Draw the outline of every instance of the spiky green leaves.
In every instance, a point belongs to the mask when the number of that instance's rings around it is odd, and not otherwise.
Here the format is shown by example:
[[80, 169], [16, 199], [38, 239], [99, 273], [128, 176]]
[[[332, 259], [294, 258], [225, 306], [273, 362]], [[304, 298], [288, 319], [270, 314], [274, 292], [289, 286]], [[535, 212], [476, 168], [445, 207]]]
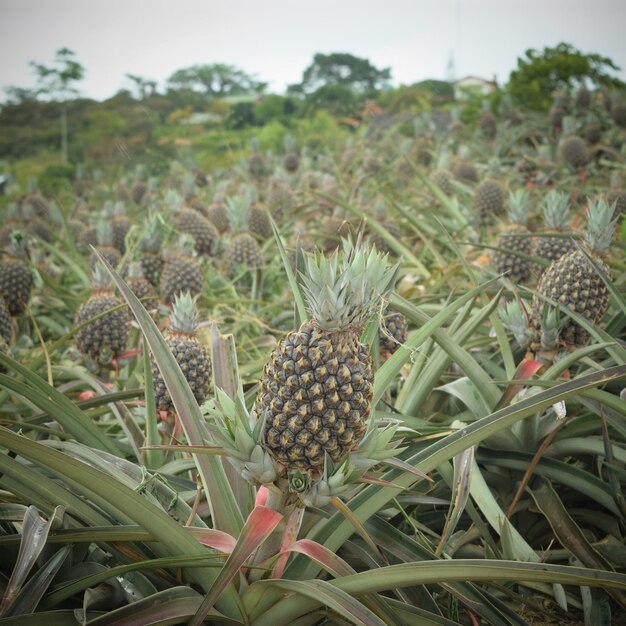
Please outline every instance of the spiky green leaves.
[[530, 193], [525, 189], [517, 189], [510, 192], [508, 198], [508, 213], [509, 221], [513, 224], [526, 225], [530, 206]]
[[193, 297], [188, 291], [180, 295], [175, 296], [172, 315], [170, 321], [169, 327], [172, 331], [193, 336], [196, 332], [198, 324], [198, 314], [196, 304], [196, 297]]
[[386, 255], [381, 255], [374, 249], [362, 244], [353, 245], [349, 240], [344, 240], [342, 252], [326, 257], [318, 253], [314, 255], [307, 255], [305, 272], [302, 276], [304, 294], [312, 317], [320, 328], [327, 330], [342, 330], [362, 327], [381, 308], [381, 301], [393, 287], [399, 266], [388, 267]]
[[598, 254], [604, 254], [608, 251], [614, 232], [615, 226], [619, 216], [614, 217], [615, 209], [615, 204], [609, 205], [603, 198], [596, 201], [589, 200], [588, 205], [588, 211], [587, 215], [588, 229], [584, 239], [585, 246], [590, 250]]
[[569, 222], [569, 214], [570, 202], [569, 195], [552, 188], [546, 195], [542, 203], [542, 210], [546, 227], [556, 230], [565, 230]]

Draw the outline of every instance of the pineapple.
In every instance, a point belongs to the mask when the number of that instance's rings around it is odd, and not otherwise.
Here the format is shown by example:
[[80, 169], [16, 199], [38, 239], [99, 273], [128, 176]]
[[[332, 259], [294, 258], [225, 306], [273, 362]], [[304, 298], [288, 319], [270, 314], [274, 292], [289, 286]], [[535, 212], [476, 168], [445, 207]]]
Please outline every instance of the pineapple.
[[404, 314], [393, 310], [387, 307], [383, 313], [382, 320], [378, 333], [379, 341], [379, 348], [382, 359], [388, 358], [394, 354], [400, 345], [406, 341], [408, 332], [408, 322]]
[[250, 214], [248, 199], [241, 197], [231, 197], [226, 200], [233, 235], [225, 251], [226, 274], [231, 278], [235, 277], [242, 267], [251, 270], [257, 270], [264, 267], [264, 261], [262, 252], [258, 242], [248, 229]]
[[382, 300], [392, 287], [397, 268], [388, 269], [385, 257], [366, 247], [356, 247], [345, 241], [342, 255], [337, 253], [328, 258], [320, 254], [307, 255], [303, 286], [311, 318], [281, 340], [265, 366], [256, 400], [257, 418], [263, 420], [265, 444], [269, 452], [288, 473], [299, 472], [318, 478], [324, 469], [326, 454], [334, 462], [339, 462], [359, 445], [366, 432], [371, 409], [373, 376], [372, 363], [368, 345], [361, 342], [360, 335], [365, 325], [381, 307]]
[[23, 208], [27, 206], [31, 208], [35, 215], [40, 218], [45, 218], [49, 217], [50, 207], [48, 202], [45, 197], [42, 196], [38, 190], [36, 182], [34, 178], [30, 178], [27, 183], [28, 189], [28, 193], [23, 200]]
[[126, 244], [125, 242], [126, 236], [132, 225], [131, 220], [126, 216], [124, 203], [120, 201], [117, 201], [113, 209], [112, 228], [112, 240], [113, 246], [123, 254], [126, 252]]
[[458, 159], [452, 170], [454, 177], [461, 182], [466, 183], [474, 183], [478, 182], [478, 172], [476, 168], [470, 160], [470, 152], [467, 146], [464, 145], [459, 147], [458, 154]]
[[[514, 252], [524, 253], [528, 255], [532, 255], [532, 240], [527, 225], [530, 199], [528, 191], [520, 189], [509, 193], [508, 210], [509, 224], [496, 242], [496, 246]], [[492, 252], [492, 263], [498, 273], [504, 274], [514, 283], [527, 281], [531, 276], [534, 265], [526, 259], [511, 253], [498, 250]]]
[[4, 340], [8, 346], [12, 343], [13, 335], [13, 326], [10, 312], [7, 304], [2, 296], [0, 296], [0, 338], [4, 339]]
[[[113, 227], [111, 222], [107, 219], [101, 217], [96, 226], [96, 233], [97, 243], [96, 248], [101, 255], [107, 260], [112, 267], [116, 268], [121, 260], [122, 254], [117, 248], [113, 246]], [[97, 255], [92, 251], [90, 258], [90, 265], [92, 270], [99, 261]]]
[[145, 277], [142, 265], [140, 261], [134, 261], [129, 264], [126, 282], [137, 298], [141, 300], [145, 308], [150, 311], [158, 309], [158, 295], [152, 283]]
[[259, 145], [257, 137], [253, 137], [250, 143], [252, 154], [248, 160], [248, 171], [253, 178], [259, 179], [265, 177], [267, 173], [267, 166], [264, 158], [259, 152]]
[[[189, 385], [198, 404], [202, 404], [209, 395], [211, 374], [212, 370], [208, 350], [197, 338], [198, 315], [194, 298], [186, 291], [181, 295], [176, 296], [166, 338], [166, 342], [179, 365]], [[174, 408], [172, 400], [155, 360], [151, 356], [151, 364], [156, 408], [160, 411], [173, 412]]]
[[474, 210], [480, 223], [484, 225], [492, 222], [494, 217], [501, 215], [504, 210], [504, 190], [501, 184], [496, 180], [492, 178], [487, 178], [480, 183], [474, 190], [473, 199]]
[[573, 118], [567, 117], [563, 121], [563, 129], [564, 135], [559, 142], [557, 149], [557, 153], [559, 160], [565, 163], [571, 170], [578, 171], [584, 169], [588, 164], [590, 159], [588, 150], [584, 140], [577, 136], [574, 131], [575, 121]]
[[614, 171], [611, 175], [610, 182], [610, 190], [606, 196], [608, 204], [615, 204], [616, 208], [616, 215], [620, 216], [626, 213], [626, 191], [623, 190], [622, 185], [622, 179], [618, 171]]
[[23, 313], [29, 301], [32, 288], [32, 277], [28, 262], [28, 255], [25, 242], [21, 231], [13, 231], [10, 236], [10, 242], [4, 249], [5, 255], [0, 261], [0, 296], [4, 298], [10, 314], [16, 316]]
[[266, 196], [266, 202], [269, 212], [276, 222], [282, 222], [285, 217], [292, 215], [296, 204], [296, 200], [294, 192], [286, 182], [279, 178], [273, 178], [270, 182]]
[[[545, 196], [542, 208], [545, 224], [549, 232], [555, 235], [564, 235], [568, 233], [569, 211], [569, 196], [565, 193], [553, 189]], [[534, 242], [533, 251], [534, 256], [549, 261], [553, 261], [575, 248], [575, 244], [571, 238], [560, 236], [538, 236]]]
[[197, 211], [188, 207], [183, 207], [183, 198], [177, 191], [169, 189], [166, 193], [166, 202], [172, 212], [174, 213], [176, 226], [180, 233], [185, 233], [192, 236], [195, 241], [195, 250], [200, 255], [211, 255], [215, 253], [220, 235], [214, 225]]
[[285, 154], [283, 160], [283, 167], [287, 172], [292, 173], [296, 172], [298, 170], [300, 163], [300, 158], [296, 150], [295, 141], [291, 135], [285, 135], [283, 144], [285, 149]]
[[[560, 305], [565, 305], [594, 324], [598, 324], [608, 309], [609, 299], [609, 292], [606, 285], [586, 256], [585, 251], [608, 276], [609, 269], [602, 257], [608, 253], [616, 221], [614, 217], [614, 206], [601, 199], [597, 202], [589, 201], [587, 214], [588, 226], [582, 249], [576, 248], [557, 259], [544, 271], [537, 287], [537, 295], [533, 298], [531, 328], [538, 329], [544, 300], [539, 296], [550, 298]], [[561, 340], [565, 345], [574, 348], [585, 345], [589, 338], [589, 333], [573, 320], [568, 318], [562, 323]]]
[[128, 309], [124, 304], [122, 299], [114, 295], [109, 275], [102, 265], [98, 263], [93, 270], [92, 277], [92, 291], [88, 300], [80, 306], [74, 318], [73, 325], [78, 326], [88, 323], [76, 333], [76, 346], [81, 353], [99, 364], [108, 364], [125, 350], [130, 326], [130, 319]]
[[179, 239], [176, 246], [169, 251], [162, 270], [160, 282], [160, 289], [163, 300], [167, 304], [172, 304], [176, 296], [188, 291], [193, 296], [197, 295], [204, 289], [204, 277], [199, 264], [195, 257], [195, 241], [190, 235], [182, 234]]
[[7, 206], [2, 227], [0, 230], [0, 245], [3, 246], [10, 244], [10, 235], [15, 230], [23, 230], [25, 226], [19, 204], [11, 202]]
[[322, 237], [321, 246], [324, 251], [331, 252], [341, 246], [343, 240], [351, 239], [354, 235], [354, 228], [352, 224], [344, 218], [338, 215], [327, 215], [322, 218], [321, 225], [321, 231]]
[[144, 165], [138, 164], [135, 169], [134, 178], [130, 193], [132, 199], [137, 205], [141, 204], [149, 189], [149, 187], [146, 178], [146, 171]]
[[[0, 337], [0, 353], [9, 355], [10, 350], [10, 345], [1, 334]], [[2, 374], [7, 373], [7, 369], [0, 365], [0, 373]]]
[[163, 237], [163, 222], [160, 216], [156, 215], [148, 218], [145, 222], [144, 233], [139, 243], [140, 253], [140, 261], [145, 278], [155, 287], [159, 285], [161, 273], [164, 261], [161, 256], [161, 248]]
[[216, 228], [220, 234], [224, 234], [229, 228], [229, 223], [228, 212], [225, 205], [222, 201], [218, 201], [214, 200], [207, 210], [207, 217], [209, 220]]

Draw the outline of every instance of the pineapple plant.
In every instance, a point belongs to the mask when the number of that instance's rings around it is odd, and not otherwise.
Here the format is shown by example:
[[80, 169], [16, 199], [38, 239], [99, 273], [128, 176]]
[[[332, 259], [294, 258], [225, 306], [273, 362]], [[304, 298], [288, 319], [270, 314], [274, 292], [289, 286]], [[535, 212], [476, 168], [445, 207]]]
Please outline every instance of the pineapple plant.
[[579, 137], [575, 134], [575, 119], [567, 116], [563, 121], [563, 137], [561, 138], [557, 147], [557, 155], [560, 161], [566, 164], [571, 170], [578, 171], [584, 169], [588, 164], [590, 159], [588, 150], [584, 140]]
[[354, 228], [352, 224], [343, 217], [339, 215], [332, 214], [324, 216], [321, 221], [321, 236], [322, 234], [321, 245], [322, 249], [327, 252], [331, 252], [341, 246], [343, 240], [351, 239], [354, 235]]
[[193, 296], [199, 295], [204, 287], [204, 277], [199, 263], [196, 258], [194, 238], [187, 234], [182, 234], [179, 238], [177, 244], [168, 251], [162, 270], [160, 281], [160, 290], [163, 301], [167, 304], [172, 304], [176, 296], [188, 291]]
[[114, 295], [109, 274], [101, 263], [94, 267], [92, 274], [92, 289], [89, 299], [79, 307], [73, 321], [74, 326], [84, 326], [77, 331], [76, 338], [76, 346], [81, 353], [96, 363], [101, 365], [108, 364], [125, 350], [130, 326], [130, 318], [128, 310], [122, 299]]
[[393, 355], [399, 347], [406, 341], [408, 333], [408, 321], [404, 314], [387, 307], [383, 313], [378, 335], [380, 355], [384, 360]]
[[112, 240], [113, 246], [123, 254], [126, 252], [126, 236], [132, 225], [131, 221], [127, 216], [125, 210], [125, 206], [123, 202], [117, 201], [113, 209], [112, 226]]
[[[209, 394], [212, 369], [208, 351], [206, 347], [197, 338], [198, 316], [195, 299], [188, 291], [175, 297], [166, 337], [166, 342], [179, 365], [189, 385], [198, 404], [202, 404], [207, 398]], [[151, 355], [151, 363], [156, 409], [168, 413], [174, 412], [174, 406], [170, 395], [154, 358]]]
[[459, 147], [458, 154], [458, 159], [452, 168], [452, 172], [455, 178], [461, 182], [468, 184], [477, 183], [479, 179], [478, 172], [474, 164], [470, 160], [470, 152], [466, 145]]
[[[553, 261], [541, 276], [532, 305], [531, 329], [538, 329], [544, 302], [542, 296], [554, 300], [557, 304], [568, 307], [594, 324], [598, 324], [608, 309], [609, 299], [609, 292], [605, 283], [589, 260], [587, 255], [609, 276], [610, 271], [603, 257], [608, 253], [616, 222], [614, 206], [601, 199], [596, 202], [589, 200], [587, 215], [587, 230], [582, 247], [574, 249]], [[561, 341], [567, 346], [573, 348], [585, 345], [589, 338], [589, 333], [576, 322], [569, 318], [563, 322], [561, 330]]]
[[489, 110], [487, 106], [483, 111], [480, 116], [479, 121], [479, 128], [481, 133], [486, 140], [491, 140], [495, 139], [497, 132], [497, 121], [493, 113]]
[[567, 236], [569, 219], [569, 195], [554, 189], [547, 193], [542, 204], [542, 209], [545, 225], [549, 235], [536, 237], [533, 246], [533, 255], [542, 259], [553, 261], [575, 248], [573, 240]]
[[388, 268], [385, 257], [370, 248], [345, 242], [343, 251], [328, 258], [320, 254], [306, 256], [306, 271], [302, 277], [304, 293], [311, 317], [281, 340], [265, 365], [256, 400], [255, 409], [258, 419], [263, 420], [265, 444], [269, 452], [287, 472], [297, 471], [318, 478], [324, 469], [326, 454], [335, 464], [356, 448], [366, 433], [371, 410], [373, 376], [372, 361], [368, 345], [361, 342], [360, 334], [367, 323], [381, 308], [382, 301], [393, 285], [397, 268]]
[[130, 195], [132, 199], [137, 205], [141, 204], [148, 191], [149, 187], [146, 177], [146, 169], [142, 164], [138, 164], [135, 169], [132, 187], [131, 185]]
[[4, 246], [10, 243], [10, 236], [13, 231], [18, 230], [23, 230], [25, 227], [20, 206], [16, 203], [13, 202], [8, 204], [6, 210], [2, 227], [0, 229], [0, 245]]
[[294, 193], [290, 186], [283, 180], [275, 177], [270, 180], [266, 195], [266, 203], [269, 211], [274, 220], [280, 223], [284, 220], [286, 216], [291, 216], [296, 205], [296, 198]]
[[50, 206], [46, 198], [39, 192], [35, 178], [29, 178], [27, 185], [28, 193], [23, 199], [23, 208], [27, 206], [30, 207], [35, 215], [40, 218], [45, 218], [49, 217]]
[[32, 287], [32, 276], [28, 261], [28, 253], [22, 231], [13, 231], [10, 236], [10, 242], [4, 249], [4, 255], [0, 261], [0, 297], [4, 298], [10, 315], [17, 316], [23, 313], [30, 299]]
[[499, 181], [493, 178], [486, 178], [478, 184], [473, 193], [473, 204], [474, 210], [479, 222], [484, 225], [491, 223], [495, 217], [502, 215], [504, 211], [504, 205], [505, 193], [503, 188]]
[[250, 145], [252, 153], [248, 160], [248, 173], [254, 178], [259, 179], [264, 177], [267, 173], [267, 166], [265, 160], [259, 150], [259, 143], [257, 138], [253, 137], [251, 140]]
[[531, 255], [533, 244], [527, 225], [529, 211], [530, 199], [529, 192], [523, 188], [509, 193], [508, 204], [508, 212], [509, 224], [497, 239], [496, 246], [508, 250], [506, 251], [497, 250], [492, 252], [492, 264], [498, 273], [504, 274], [513, 282], [523, 282], [528, 280], [531, 276], [534, 266], [529, 260], [515, 255], [514, 252]]
[[[113, 245], [113, 227], [111, 222], [105, 218], [100, 218], [96, 225], [96, 233], [97, 245], [95, 246], [98, 251], [108, 262], [112, 266], [116, 268], [120, 262], [122, 255], [120, 251]], [[99, 261], [97, 255], [92, 251], [90, 258], [90, 265], [92, 269]]]
[[195, 241], [195, 250], [200, 255], [211, 255], [215, 253], [220, 235], [214, 225], [197, 211], [188, 207], [183, 206], [183, 197], [176, 191], [171, 189], [166, 191], [166, 203], [174, 215], [176, 227], [179, 232], [192, 236]]
[[258, 242], [249, 230], [250, 209], [248, 200], [243, 197], [231, 197], [225, 200], [229, 214], [232, 236], [225, 252], [225, 262], [227, 275], [233, 279], [242, 268], [253, 270], [263, 269], [265, 263], [261, 249]]
[[155, 215], [146, 219], [144, 226], [144, 231], [139, 243], [140, 257], [140, 261], [145, 278], [155, 287], [159, 285], [161, 273], [164, 262], [161, 253], [161, 248], [163, 237], [163, 220], [159, 215]]
[[285, 135], [283, 143], [285, 151], [283, 162], [283, 167], [287, 173], [295, 173], [298, 169], [300, 165], [300, 158], [296, 150], [295, 141], [291, 135]]

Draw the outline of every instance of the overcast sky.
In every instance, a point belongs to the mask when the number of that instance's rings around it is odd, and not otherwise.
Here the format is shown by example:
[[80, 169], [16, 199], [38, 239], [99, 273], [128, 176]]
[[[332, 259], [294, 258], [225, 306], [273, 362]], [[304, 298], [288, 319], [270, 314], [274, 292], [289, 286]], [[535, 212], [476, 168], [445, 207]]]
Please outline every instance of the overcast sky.
[[157, 81], [160, 89], [173, 71], [196, 64], [228, 63], [269, 83], [270, 90], [281, 94], [288, 84], [300, 81], [304, 69], [311, 63], [314, 53], [346, 52], [369, 59], [377, 68], [391, 67], [393, 85], [413, 83], [426, 78], [446, 79], [448, 62], [453, 53], [455, 76], [476, 75], [504, 82], [526, 48], [542, 48], [566, 41], [584, 52], [596, 52], [609, 57], [623, 69], [618, 75], [626, 81], [626, 0], [383, 0], [375, 2], [364, 0], [91, 0], [0, 0], [0, 90], [8, 86], [33, 87], [36, 81], [28, 62], [32, 61], [50, 65], [58, 48], [69, 47], [86, 70], [86, 77], [77, 85], [82, 95], [101, 100], [114, 95], [119, 89], [132, 87], [126, 72]]

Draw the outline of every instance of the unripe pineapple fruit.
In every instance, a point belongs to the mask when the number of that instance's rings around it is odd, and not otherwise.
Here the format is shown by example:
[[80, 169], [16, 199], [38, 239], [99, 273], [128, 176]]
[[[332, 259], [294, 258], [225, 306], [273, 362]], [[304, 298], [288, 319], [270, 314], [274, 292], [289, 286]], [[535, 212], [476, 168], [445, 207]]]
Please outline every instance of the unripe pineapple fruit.
[[[112, 267], [116, 268], [121, 260], [122, 255], [120, 251], [113, 246], [113, 228], [111, 222], [105, 218], [101, 218], [96, 225], [96, 233], [97, 243], [96, 248]], [[90, 258], [90, 267], [93, 269], [99, 262], [98, 256], [92, 251]]]
[[393, 355], [401, 345], [405, 343], [408, 335], [408, 322], [404, 314], [387, 307], [383, 313], [381, 325], [379, 329], [379, 346], [381, 357], [384, 359]]
[[7, 305], [3, 297], [0, 295], [0, 337], [3, 338], [8, 345], [12, 344], [13, 332], [13, 327], [10, 313]]
[[[549, 298], [573, 310], [594, 324], [598, 324], [608, 309], [609, 293], [607, 286], [587, 257], [585, 251], [602, 270], [605, 274], [610, 275], [609, 269], [602, 257], [608, 253], [615, 226], [614, 207], [602, 199], [596, 202], [589, 201], [587, 214], [588, 226], [582, 249], [576, 248], [557, 259], [544, 271], [537, 287], [537, 295], [533, 298], [531, 327], [538, 329], [541, 311], [544, 301], [540, 296]], [[562, 325], [561, 342], [570, 347], [578, 347], [583, 345], [589, 340], [589, 333], [569, 317]]]
[[225, 263], [227, 275], [233, 279], [242, 269], [253, 270], [264, 268], [264, 261], [262, 252], [258, 242], [249, 230], [250, 210], [248, 198], [240, 197], [227, 198], [226, 203], [230, 218], [232, 237], [225, 251]]
[[527, 224], [530, 201], [529, 192], [523, 189], [519, 189], [509, 194], [508, 204], [508, 212], [509, 224], [498, 238], [495, 246], [506, 250], [497, 250], [492, 252], [492, 263], [498, 273], [503, 274], [513, 282], [524, 282], [531, 277], [533, 266], [531, 261], [513, 254], [515, 252], [531, 255], [533, 244]]
[[199, 263], [195, 257], [195, 241], [190, 235], [182, 234], [179, 239], [176, 246], [169, 250], [161, 273], [160, 290], [163, 301], [167, 304], [172, 304], [176, 296], [188, 291], [193, 296], [199, 295], [204, 286], [204, 278]]
[[76, 333], [76, 346], [80, 352], [100, 364], [108, 364], [125, 350], [130, 324], [128, 309], [120, 298], [114, 295], [110, 278], [103, 266], [99, 264], [94, 268], [92, 278], [92, 291], [88, 300], [80, 306], [74, 318], [73, 326], [80, 326], [89, 322]]
[[583, 139], [574, 134], [574, 129], [575, 121], [571, 118], [564, 118], [563, 123], [564, 136], [559, 142], [557, 149], [557, 155], [560, 161], [564, 162], [570, 169], [578, 171], [585, 168], [589, 162], [589, 152]]
[[23, 234], [19, 231], [13, 231], [10, 236], [10, 242], [4, 249], [4, 255], [0, 261], [0, 297], [4, 297], [9, 313], [13, 316], [22, 315], [29, 301], [32, 287], [32, 275], [27, 261], [28, 257]]
[[493, 222], [494, 218], [501, 215], [504, 211], [504, 190], [501, 184], [496, 180], [491, 178], [487, 178], [480, 183], [474, 190], [473, 201], [474, 210], [480, 223], [487, 224]]
[[163, 237], [163, 221], [159, 215], [155, 215], [146, 219], [144, 226], [144, 231], [139, 243], [140, 257], [140, 261], [145, 278], [155, 287], [159, 285], [161, 273], [164, 262], [161, 253], [161, 248]]
[[171, 189], [166, 191], [166, 203], [174, 215], [176, 227], [179, 232], [190, 235], [194, 239], [196, 252], [200, 255], [211, 255], [215, 253], [219, 235], [218, 231], [211, 222], [197, 211], [183, 205], [183, 196], [176, 191]]
[[150, 311], [154, 310], [158, 308], [158, 295], [152, 283], [145, 277], [141, 262], [137, 261], [132, 261], [129, 266], [126, 281], [127, 284], [146, 309]]
[[[212, 368], [207, 348], [201, 344], [197, 337], [198, 315], [194, 298], [187, 292], [175, 298], [166, 338], [166, 342], [179, 365], [188, 383], [195, 398], [199, 405], [205, 401], [209, 394]], [[170, 412], [174, 411], [174, 406], [170, 395], [154, 358], [151, 355], [151, 364], [156, 408], [161, 411]]]
[[342, 251], [327, 258], [320, 254], [307, 256], [302, 288], [312, 317], [281, 340], [265, 366], [256, 400], [255, 409], [258, 419], [264, 420], [265, 446], [287, 473], [298, 471], [317, 477], [323, 472], [326, 454], [334, 462], [338, 462], [357, 447], [365, 434], [371, 410], [373, 375], [369, 346], [361, 342], [360, 334], [365, 325], [380, 308], [382, 299], [392, 287], [396, 271], [387, 267], [386, 258], [365, 247], [356, 247], [346, 241]]

